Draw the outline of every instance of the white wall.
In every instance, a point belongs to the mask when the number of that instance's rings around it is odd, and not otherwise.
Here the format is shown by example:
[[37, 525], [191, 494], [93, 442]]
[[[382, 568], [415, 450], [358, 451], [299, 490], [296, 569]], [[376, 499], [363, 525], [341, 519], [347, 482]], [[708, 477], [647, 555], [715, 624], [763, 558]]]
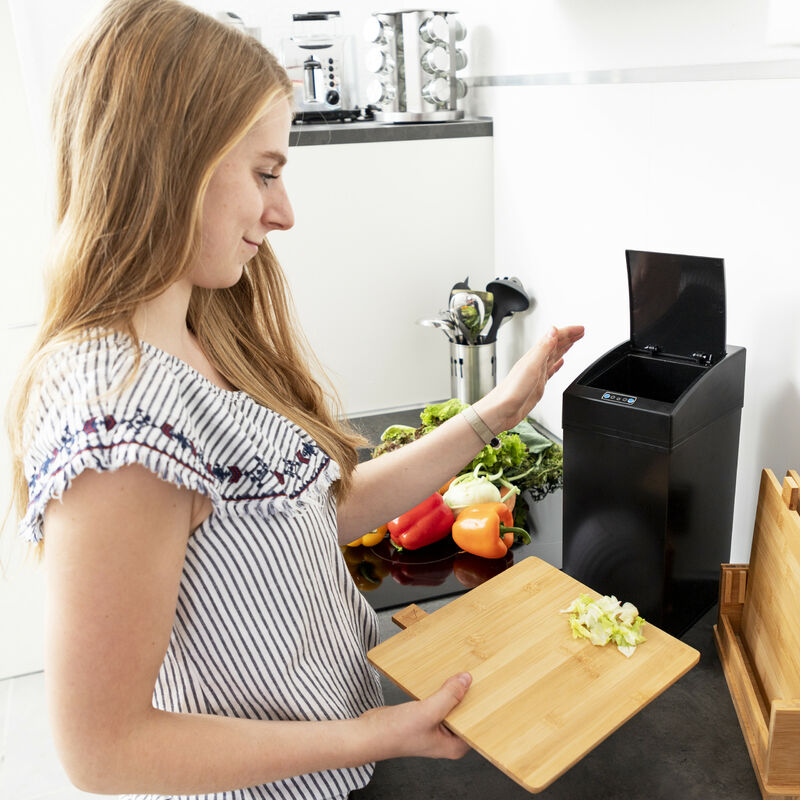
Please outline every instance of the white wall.
[[748, 348], [731, 561], [748, 560], [760, 470], [768, 466], [780, 476], [800, 462], [800, 281], [800, 234], [798, 230], [800, 171], [800, 79], [700, 81], [711, 69], [672, 70], [682, 81], [669, 81], [670, 69], [638, 72], [658, 75], [657, 83], [586, 83], [585, 70], [624, 70], [635, 76], [638, 68], [745, 63], [744, 75], [760, 75], [759, 62], [798, 56], [796, 49], [770, 47], [765, 41], [769, 3], [748, 1], [660, 2], [566, 0], [525, 6], [521, 27], [536, 40], [531, 48], [502, 47], [494, 12], [473, 7], [477, 31], [494, 57], [473, 66], [476, 76], [527, 73], [553, 78], [554, 84], [474, 89], [469, 97], [471, 111], [495, 117], [496, 270], [520, 274], [538, 302], [536, 311], [524, 318], [525, 341], [535, 340], [549, 324], [576, 321], [587, 325], [587, 336], [552, 383], [536, 414], [555, 430], [561, 422], [561, 392], [580, 371], [606, 350], [629, 337], [624, 249], [628, 248], [724, 257], [726, 265], [728, 342]]
[[[43, 188], [51, 181], [34, 143], [35, 136], [27, 106], [8, 6], [4, 0], [0, 4], [0, 106], [4, 111], [4, 123], [0, 131], [0, 220], [0, 262], [3, 290], [0, 295], [0, 404], [4, 407], [13, 376], [32, 340], [34, 320], [38, 318], [41, 299], [40, 267], [46, 248], [50, 227], [49, 211]], [[42, 661], [42, 593], [44, 584], [42, 570], [26, 558], [26, 549], [15, 540], [9, 524], [0, 537], [0, 677], [40, 670]], [[9, 500], [10, 457], [3, 423], [0, 453], [0, 519], [4, 518]]]

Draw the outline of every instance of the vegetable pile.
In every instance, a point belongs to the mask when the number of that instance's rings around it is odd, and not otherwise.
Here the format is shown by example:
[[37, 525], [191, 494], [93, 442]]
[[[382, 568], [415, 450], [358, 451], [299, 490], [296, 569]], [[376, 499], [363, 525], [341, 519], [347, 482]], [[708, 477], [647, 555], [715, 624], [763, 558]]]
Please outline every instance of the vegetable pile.
[[[537, 431], [530, 421], [524, 420], [512, 429], [499, 434], [500, 447], [496, 449], [488, 445], [481, 450], [473, 460], [462, 469], [456, 479], [462, 486], [463, 496], [458, 504], [461, 511], [468, 503], [493, 502], [501, 499], [485, 487], [488, 482], [500, 491], [503, 486], [517, 494], [527, 492], [536, 501], [563, 485], [563, 451], [561, 447]], [[467, 405], [453, 398], [441, 403], [426, 406], [420, 414], [421, 426], [392, 425], [381, 435], [381, 444], [372, 451], [373, 458], [397, 449], [423, 436], [462, 411]], [[525, 528], [528, 510], [525, 503], [518, 503], [514, 510], [514, 525]], [[445, 500], [452, 499], [451, 507], [456, 512], [455, 496]], [[470, 475], [476, 480], [473, 484], [469, 478]]]
[[603, 596], [594, 601], [589, 594], [581, 594], [569, 607], [559, 613], [570, 613], [569, 622], [574, 638], [588, 638], [593, 645], [603, 646], [612, 641], [620, 652], [629, 658], [635, 651], [637, 646], [645, 641], [640, 631], [646, 620], [638, 615], [637, 607], [628, 602], [622, 604], [613, 596]]
[[[527, 491], [536, 501], [561, 486], [563, 479], [562, 448], [538, 432], [527, 419], [512, 429], [499, 434], [500, 446], [496, 449], [488, 445], [443, 487], [412, 509], [373, 532], [364, 535], [350, 545], [371, 547], [382, 541], [388, 528], [391, 544], [398, 550], [416, 550], [439, 542], [451, 535], [456, 545], [466, 553], [486, 559], [502, 559], [515, 541], [531, 542], [526, 526], [528, 512], [527, 503], [516, 503], [517, 495]], [[381, 444], [372, 451], [373, 459], [395, 450], [425, 435], [463, 410], [467, 406], [456, 398], [428, 406], [420, 414], [420, 426], [392, 425], [381, 435]]]

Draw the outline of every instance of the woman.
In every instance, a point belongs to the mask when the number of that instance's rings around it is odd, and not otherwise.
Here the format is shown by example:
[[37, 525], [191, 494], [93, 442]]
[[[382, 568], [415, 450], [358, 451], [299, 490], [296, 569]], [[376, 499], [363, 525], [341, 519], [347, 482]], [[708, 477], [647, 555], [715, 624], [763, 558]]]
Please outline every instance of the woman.
[[359, 438], [337, 421], [298, 346], [282, 274], [264, 236], [294, 223], [280, 174], [287, 163], [292, 87], [281, 67], [256, 41], [173, 0], [113, 0], [69, 57], [54, 106], [58, 191], [58, 230], [46, 311], [33, 358], [19, 383], [11, 424], [22, 534], [47, 549], [47, 685], [56, 746], [70, 778], [85, 791], [144, 797], [185, 795], [215, 798], [340, 798], [367, 783], [375, 760], [405, 755], [459, 758], [467, 748], [440, 723], [468, 689], [469, 675], [454, 676], [427, 700], [383, 708], [379, 680], [366, 662], [365, 651], [377, 642], [376, 617], [350, 580], [338, 547], [412, 507], [469, 461], [493, 433], [512, 427], [536, 402], [581, 328], [555, 329], [520, 361], [497, 389], [475, 404], [472, 420], [460, 416], [404, 450], [356, 467]]

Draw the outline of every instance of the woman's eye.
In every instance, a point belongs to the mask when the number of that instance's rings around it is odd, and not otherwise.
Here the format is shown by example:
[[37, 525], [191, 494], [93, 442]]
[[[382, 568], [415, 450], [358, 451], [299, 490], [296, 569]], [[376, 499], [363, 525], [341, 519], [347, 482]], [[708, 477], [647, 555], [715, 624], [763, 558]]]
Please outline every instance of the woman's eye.
[[258, 174], [262, 182], [265, 186], [269, 186], [269, 183], [279, 177], [278, 175], [274, 175], [269, 173], [265, 173], [259, 172]]

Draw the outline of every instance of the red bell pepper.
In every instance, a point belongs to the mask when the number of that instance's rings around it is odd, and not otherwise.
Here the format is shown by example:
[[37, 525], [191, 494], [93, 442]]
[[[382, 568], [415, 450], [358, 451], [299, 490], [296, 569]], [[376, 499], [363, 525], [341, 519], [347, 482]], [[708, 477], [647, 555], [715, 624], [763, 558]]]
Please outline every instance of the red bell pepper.
[[420, 548], [440, 540], [449, 534], [454, 521], [454, 516], [452, 511], [437, 491], [409, 511], [388, 523], [388, 528], [392, 543], [399, 548], [411, 550]]

